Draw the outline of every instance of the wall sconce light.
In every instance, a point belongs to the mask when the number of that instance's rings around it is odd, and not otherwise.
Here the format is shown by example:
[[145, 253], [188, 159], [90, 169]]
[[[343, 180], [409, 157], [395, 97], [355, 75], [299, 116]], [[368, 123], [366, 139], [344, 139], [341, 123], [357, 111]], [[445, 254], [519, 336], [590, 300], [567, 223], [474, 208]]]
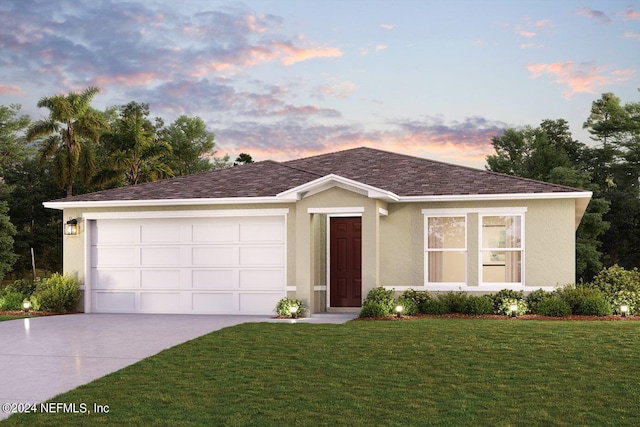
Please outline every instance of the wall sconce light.
[[401, 318], [402, 316], [403, 307], [401, 305], [397, 305], [395, 308], [397, 318]]
[[296, 319], [297, 317], [298, 306], [294, 305], [290, 307], [291, 318]]
[[77, 235], [79, 227], [78, 226], [78, 220], [75, 218], [70, 219], [65, 223], [64, 230], [64, 234], [67, 235]]
[[627, 316], [628, 309], [628, 306], [626, 305], [621, 305], [620, 309], [622, 318]]
[[517, 304], [513, 304], [510, 306], [511, 312], [511, 317], [514, 318], [517, 316]]
[[24, 301], [23, 304], [23, 309], [25, 313], [28, 313], [30, 311], [31, 305], [30, 301]]

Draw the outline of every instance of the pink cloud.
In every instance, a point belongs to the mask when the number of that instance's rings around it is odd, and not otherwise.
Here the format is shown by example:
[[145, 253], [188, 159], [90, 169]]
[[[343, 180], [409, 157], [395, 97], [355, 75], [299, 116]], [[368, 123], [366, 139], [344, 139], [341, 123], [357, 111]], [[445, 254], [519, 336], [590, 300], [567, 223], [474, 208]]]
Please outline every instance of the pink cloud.
[[636, 40], [640, 40], [640, 34], [633, 32], [625, 32], [623, 36], [623, 38], [631, 39]]
[[543, 28], [552, 26], [551, 24], [551, 20], [549, 19], [545, 19], [543, 20], [539, 20], [534, 23], [534, 26], [537, 28]]
[[0, 84], [0, 95], [24, 95], [25, 91], [21, 88], [15, 85], [8, 85]]
[[112, 84], [118, 84], [126, 87], [143, 86], [148, 85], [163, 77], [160, 73], [148, 71], [150, 72], [141, 72], [129, 74], [111, 75], [107, 75], [99, 76], [93, 79], [93, 85], [100, 87]]
[[328, 85], [319, 87], [318, 90], [323, 94], [329, 95], [338, 98], [345, 98], [357, 88], [352, 82], [346, 81], [332, 85]]
[[302, 61], [317, 58], [332, 58], [341, 57], [343, 54], [340, 49], [333, 47], [316, 47], [306, 48], [294, 46], [293, 44], [284, 42], [277, 42], [273, 44], [274, 48], [279, 50], [282, 55], [280, 60], [282, 64], [289, 66]]
[[381, 27], [388, 30], [392, 30], [392, 29], [396, 28], [396, 25], [394, 24], [381, 24], [380, 27]]
[[607, 73], [609, 66], [598, 66], [591, 63], [574, 64], [571, 60], [566, 62], [558, 62], [550, 64], [530, 64], [526, 67], [531, 74], [530, 78], [535, 79], [546, 74], [550, 75], [555, 79], [556, 83], [568, 86], [568, 88], [563, 92], [563, 96], [568, 99], [577, 93], [597, 93], [601, 88], [612, 84], [629, 80], [635, 74], [635, 70], [617, 70]]
[[381, 45], [377, 45], [375, 49], [376, 51], [380, 51], [386, 49], [387, 47], [386, 45], [380, 44]]
[[624, 19], [625, 21], [632, 20], [640, 20], [640, 11], [635, 11], [632, 6], [627, 6], [627, 7], [624, 14]]
[[527, 38], [532, 38], [536, 36], [537, 35], [535, 32], [529, 31], [521, 30], [517, 33], [520, 35]]

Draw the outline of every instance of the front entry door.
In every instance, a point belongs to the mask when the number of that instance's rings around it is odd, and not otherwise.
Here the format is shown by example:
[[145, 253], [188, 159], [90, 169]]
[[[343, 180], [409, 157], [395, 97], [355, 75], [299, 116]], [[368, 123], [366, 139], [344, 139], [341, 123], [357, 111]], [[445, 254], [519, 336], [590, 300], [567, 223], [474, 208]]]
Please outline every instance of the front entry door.
[[362, 300], [361, 295], [362, 291], [361, 278], [361, 217], [336, 217], [330, 219], [330, 307], [360, 307]]

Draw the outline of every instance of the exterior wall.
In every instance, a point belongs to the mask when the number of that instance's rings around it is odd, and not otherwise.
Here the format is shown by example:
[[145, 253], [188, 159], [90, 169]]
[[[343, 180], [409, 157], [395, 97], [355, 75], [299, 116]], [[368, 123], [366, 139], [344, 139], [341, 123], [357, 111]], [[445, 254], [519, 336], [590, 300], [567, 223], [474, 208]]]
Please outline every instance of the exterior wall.
[[[552, 199], [511, 202], [468, 202], [397, 204], [389, 204], [389, 215], [381, 219], [380, 240], [381, 270], [380, 275], [381, 285], [398, 289], [410, 287], [424, 289], [424, 242], [425, 237], [423, 209], [464, 209], [525, 207], [527, 211], [524, 215], [524, 273], [525, 290], [532, 290], [542, 287], [551, 289], [557, 285], [575, 282], [575, 202], [571, 199]], [[467, 215], [467, 286], [468, 290], [473, 291], [473, 287], [478, 286], [479, 274], [478, 232], [479, 220], [478, 214], [472, 213]]]

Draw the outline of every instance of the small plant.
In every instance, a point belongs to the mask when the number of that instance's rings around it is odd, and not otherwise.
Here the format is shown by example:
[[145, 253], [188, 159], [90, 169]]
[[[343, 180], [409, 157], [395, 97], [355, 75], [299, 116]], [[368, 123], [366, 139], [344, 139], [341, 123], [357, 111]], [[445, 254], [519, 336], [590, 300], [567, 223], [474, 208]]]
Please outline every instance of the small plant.
[[626, 305], [628, 309], [627, 314], [631, 315], [635, 315], [640, 313], [640, 292], [627, 291], [623, 290], [616, 293], [615, 297], [613, 298], [613, 302], [612, 306], [613, 310], [616, 314], [622, 314], [620, 309], [622, 305]]
[[417, 305], [414, 299], [408, 298], [403, 295], [397, 299], [394, 304], [394, 307], [399, 305], [402, 306], [402, 315], [412, 316], [417, 314], [419, 310]]
[[412, 300], [418, 308], [423, 302], [432, 299], [431, 294], [425, 291], [417, 291], [413, 289], [409, 289], [404, 292], [401, 297], [405, 299]]
[[501, 300], [501, 304], [495, 309], [495, 313], [498, 314], [512, 316], [512, 307], [515, 306], [516, 308], [516, 315], [521, 316], [527, 313], [528, 309], [527, 304], [524, 299], [515, 299], [505, 298]]
[[437, 299], [444, 303], [447, 308], [447, 313], [462, 313], [464, 303], [468, 296], [467, 296], [466, 292], [460, 291], [457, 292], [451, 291], [443, 294], [437, 294]]
[[528, 313], [539, 314], [539, 305], [544, 299], [549, 298], [552, 294], [542, 289], [538, 289], [531, 292], [526, 296], [525, 301], [528, 307]]
[[62, 313], [75, 310], [77, 306], [80, 297], [78, 280], [73, 276], [56, 273], [49, 278], [42, 280], [38, 285], [36, 291], [33, 296], [38, 303], [40, 310], [54, 312]]
[[569, 305], [573, 314], [580, 315], [605, 316], [612, 313], [611, 305], [606, 299], [603, 293], [600, 289], [594, 287], [583, 285], [575, 285], [569, 284], [554, 292]]
[[[360, 313], [360, 317], [382, 317], [390, 315], [393, 311], [395, 307], [394, 290], [387, 290], [383, 287], [377, 287], [370, 290], [363, 302], [362, 308]], [[371, 313], [375, 313], [375, 315], [368, 315]]]
[[[496, 293], [492, 295], [492, 299], [494, 304], [494, 312], [497, 314], [511, 315], [511, 310], [510, 306], [514, 304], [521, 305], [520, 301], [524, 302], [524, 297], [522, 291], [517, 291], [509, 289], [503, 289]], [[521, 313], [516, 313], [519, 315]]]
[[493, 313], [494, 309], [493, 301], [490, 296], [483, 295], [479, 296], [472, 295], [467, 297], [462, 306], [462, 313], [469, 315], [484, 315]]
[[296, 316], [301, 316], [306, 309], [306, 307], [303, 302], [297, 299], [285, 297], [278, 301], [276, 305], [275, 311], [278, 316], [288, 317], [292, 317], [291, 308], [293, 307], [297, 307]]
[[552, 296], [545, 298], [539, 302], [537, 310], [540, 315], [556, 317], [565, 317], [571, 315], [571, 309], [567, 302], [560, 298], [556, 296]]
[[23, 308], [22, 304], [25, 298], [25, 295], [19, 292], [12, 291], [5, 294], [0, 300], [0, 310], [15, 311], [24, 309]]
[[419, 312], [424, 314], [437, 315], [441, 315], [449, 313], [449, 306], [443, 301], [439, 299], [429, 299], [422, 302], [419, 307]]

